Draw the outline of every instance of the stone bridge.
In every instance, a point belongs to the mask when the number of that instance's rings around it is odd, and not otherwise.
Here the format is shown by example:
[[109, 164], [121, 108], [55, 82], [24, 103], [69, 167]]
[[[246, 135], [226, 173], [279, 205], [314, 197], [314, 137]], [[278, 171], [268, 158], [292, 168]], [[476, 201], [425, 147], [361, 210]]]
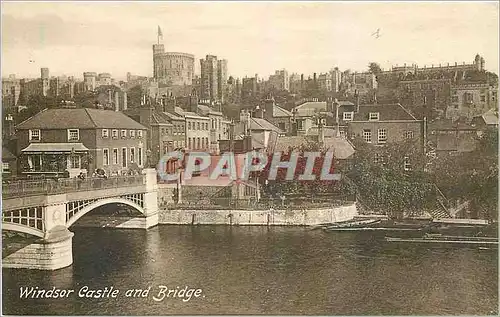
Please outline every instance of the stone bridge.
[[157, 178], [155, 169], [145, 169], [142, 175], [113, 177], [105, 179], [101, 178], [52, 180], [20, 181], [4, 184], [2, 190], [2, 232], [7, 231], [21, 232], [33, 237], [33, 242], [6, 256], [2, 260], [3, 267], [10, 268], [25, 268], [51, 270], [62, 268], [72, 264], [72, 241], [73, 233], [68, 230], [79, 219], [96, 208], [108, 204], [125, 204], [140, 212], [141, 216], [130, 219], [120, 226], [128, 228], [149, 228], [158, 224]]

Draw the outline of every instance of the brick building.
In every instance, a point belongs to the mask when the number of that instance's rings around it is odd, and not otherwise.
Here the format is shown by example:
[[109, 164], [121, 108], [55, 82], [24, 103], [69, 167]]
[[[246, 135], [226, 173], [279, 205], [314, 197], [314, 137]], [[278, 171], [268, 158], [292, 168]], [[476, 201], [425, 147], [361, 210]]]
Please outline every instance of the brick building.
[[146, 154], [146, 127], [138, 123], [120, 112], [115, 111], [84, 108], [77, 109], [47, 109], [42, 111], [16, 126], [18, 140], [17, 145], [17, 153], [20, 163], [19, 173], [26, 176], [62, 177], [67, 170], [71, 178], [82, 172], [90, 174], [97, 168], [103, 169], [110, 175], [127, 172], [131, 169], [137, 169], [145, 166]]

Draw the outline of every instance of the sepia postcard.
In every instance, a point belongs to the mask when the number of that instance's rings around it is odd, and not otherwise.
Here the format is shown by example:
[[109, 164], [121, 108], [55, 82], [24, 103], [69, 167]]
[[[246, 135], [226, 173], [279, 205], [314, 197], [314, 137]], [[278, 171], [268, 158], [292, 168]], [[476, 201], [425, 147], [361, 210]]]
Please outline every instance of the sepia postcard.
[[390, 1], [218, 1], [66, 1], [1, 1], [2, 163], [2, 242], [1, 315], [131, 316], [198, 315], [333, 315], [338, 316], [383, 315], [499, 315], [498, 222], [498, 143], [499, 3], [495, 1]]

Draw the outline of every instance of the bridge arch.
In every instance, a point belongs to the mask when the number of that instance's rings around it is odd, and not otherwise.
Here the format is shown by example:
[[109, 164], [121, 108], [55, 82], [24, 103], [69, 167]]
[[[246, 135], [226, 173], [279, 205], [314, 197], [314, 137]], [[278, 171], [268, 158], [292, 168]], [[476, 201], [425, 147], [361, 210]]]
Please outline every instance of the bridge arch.
[[71, 227], [76, 221], [88, 213], [97, 208], [104, 205], [111, 204], [124, 204], [129, 206], [140, 212], [141, 214], [145, 215], [144, 208], [137, 204], [127, 199], [121, 198], [106, 198], [104, 199], [100, 199], [84, 207], [77, 212], [67, 220], [66, 225], [67, 228]]
[[44, 238], [45, 234], [44, 232], [38, 229], [21, 224], [16, 223], [12, 223], [2, 222], [2, 230], [6, 230], [15, 232], [19, 232], [27, 234], [41, 238]]

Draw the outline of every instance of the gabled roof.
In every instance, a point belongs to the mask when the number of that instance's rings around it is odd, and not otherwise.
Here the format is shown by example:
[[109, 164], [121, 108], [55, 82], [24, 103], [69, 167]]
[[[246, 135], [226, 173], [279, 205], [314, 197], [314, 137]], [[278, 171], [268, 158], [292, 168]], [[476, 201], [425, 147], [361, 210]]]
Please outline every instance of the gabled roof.
[[273, 117], [290, 117], [294, 115], [289, 111], [277, 105], [274, 105], [273, 110]]
[[197, 105], [198, 109], [200, 110], [203, 115], [212, 114], [221, 116], [224, 115], [220, 112], [215, 110], [208, 106], [204, 105]]
[[[324, 137], [334, 137], [335, 135], [335, 129], [330, 127], [324, 127], [323, 129], [323, 133]], [[306, 135], [311, 136], [318, 136], [319, 134], [319, 127], [315, 126], [317, 127], [313, 127], [309, 128], [306, 132]]]
[[188, 111], [186, 111], [179, 107], [175, 107], [175, 114], [176, 114], [183, 117], [185, 116], [198, 117], [203, 118], [207, 118], [207, 117], [201, 114], [196, 113]]
[[[306, 102], [296, 107], [295, 107], [298, 116], [311, 116], [317, 113], [323, 112], [327, 112], [327, 101], [321, 102]], [[354, 111], [355, 106], [353, 102], [347, 101], [337, 101], [339, 105], [339, 113], [346, 111]]]
[[[338, 137], [328, 137], [324, 139], [323, 148], [329, 151], [334, 151], [334, 156], [338, 159], [346, 159], [352, 156], [355, 152], [354, 148], [346, 139]], [[317, 140], [316, 140], [302, 136], [287, 136], [283, 137], [279, 137], [276, 146], [275, 151], [286, 151], [290, 149], [300, 149], [301, 146], [306, 145], [312, 143], [317, 143]]]
[[163, 115], [167, 117], [171, 120], [184, 120], [184, 118], [183, 117], [178, 115], [178, 114], [170, 112], [162, 112]]
[[458, 121], [454, 122], [453, 123], [451, 119], [440, 119], [429, 123], [428, 125], [428, 129], [431, 130], [475, 130], [477, 129], [472, 126]]
[[283, 131], [268, 121], [264, 119], [260, 118], [250, 118], [249, 125], [249, 130], [261, 130], [274, 131], [278, 133], [284, 133]]
[[59, 109], [46, 109], [38, 113], [16, 126], [17, 129], [71, 129], [69, 128], [86, 129], [106, 128], [115, 129], [146, 129], [145, 127], [121, 112], [107, 110], [88, 108], [61, 108]]
[[371, 104], [367, 105], [359, 105], [359, 112], [355, 112], [354, 115], [353, 121], [369, 121], [369, 113], [379, 113], [379, 121], [404, 120], [411, 120], [418, 121], [414, 116], [399, 104]]
[[494, 109], [491, 109], [487, 111], [487, 112], [480, 116], [478, 117], [482, 117], [486, 125], [498, 125], [499, 123], [498, 110]]
[[2, 161], [5, 162], [16, 159], [16, 156], [11, 153], [7, 148], [3, 147], [2, 148]]
[[163, 113], [156, 110], [153, 110], [151, 116], [151, 124], [155, 125], [156, 124], [160, 124], [164, 125], [168, 124], [171, 125], [170, 118], [166, 115]]

